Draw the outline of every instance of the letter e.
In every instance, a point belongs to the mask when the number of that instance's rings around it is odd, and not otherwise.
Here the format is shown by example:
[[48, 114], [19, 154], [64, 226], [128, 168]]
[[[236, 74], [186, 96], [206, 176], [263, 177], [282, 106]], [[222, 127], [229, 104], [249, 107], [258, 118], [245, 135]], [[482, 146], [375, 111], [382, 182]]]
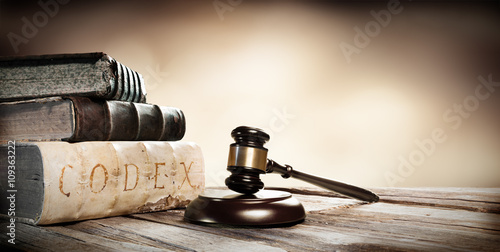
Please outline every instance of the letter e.
[[444, 131], [444, 130], [440, 128], [435, 128], [431, 134], [432, 135], [432, 139], [437, 143], [442, 143], [447, 140], [447, 136]]
[[[403, 6], [400, 6], [400, 2], [397, 0], [390, 0], [388, 3], [387, 7], [389, 11], [393, 14], [398, 14], [403, 10]], [[399, 5], [399, 9], [398, 7]]]

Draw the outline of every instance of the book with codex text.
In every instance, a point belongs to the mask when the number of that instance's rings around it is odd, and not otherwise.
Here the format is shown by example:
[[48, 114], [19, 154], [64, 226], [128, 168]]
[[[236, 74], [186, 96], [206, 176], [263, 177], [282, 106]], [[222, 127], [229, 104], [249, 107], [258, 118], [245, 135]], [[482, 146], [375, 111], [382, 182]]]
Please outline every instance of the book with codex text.
[[[39, 225], [74, 221], [137, 213], [165, 210], [185, 206], [203, 190], [205, 185], [203, 153], [197, 144], [186, 142], [146, 141], [121, 141], [115, 142], [82, 142], [76, 143], [60, 142], [8, 143], [0, 147], [0, 174], [1, 196], [0, 215], [9, 218], [15, 218], [19, 221]], [[13, 199], [14, 211], [9, 203], [9, 197]], [[16, 160], [10, 163], [7, 160]], [[14, 155], [14, 159], [8, 157]]]

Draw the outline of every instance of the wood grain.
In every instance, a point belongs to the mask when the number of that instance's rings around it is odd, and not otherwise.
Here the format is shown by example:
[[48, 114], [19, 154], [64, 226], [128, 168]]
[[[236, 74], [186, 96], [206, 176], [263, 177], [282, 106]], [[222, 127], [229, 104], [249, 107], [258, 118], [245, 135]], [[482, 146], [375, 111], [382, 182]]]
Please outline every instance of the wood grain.
[[[500, 251], [500, 189], [480, 188], [371, 188], [381, 197], [381, 202], [368, 204], [357, 200], [342, 197], [322, 189], [310, 188], [287, 189], [280, 188], [292, 192], [303, 204], [307, 212], [306, 221], [290, 227], [262, 228], [194, 225], [183, 220], [184, 209], [180, 209], [144, 214], [135, 214], [126, 216], [92, 220], [62, 225], [38, 227], [21, 226], [29, 231], [18, 232], [19, 242], [14, 248], [38, 251], [53, 248], [53, 242], [67, 246], [67, 242], [72, 241], [72, 248], [79, 250], [132, 250], [219, 251], [223, 250], [254, 251], [374, 251]], [[7, 236], [3, 235], [0, 239], [4, 242]]]

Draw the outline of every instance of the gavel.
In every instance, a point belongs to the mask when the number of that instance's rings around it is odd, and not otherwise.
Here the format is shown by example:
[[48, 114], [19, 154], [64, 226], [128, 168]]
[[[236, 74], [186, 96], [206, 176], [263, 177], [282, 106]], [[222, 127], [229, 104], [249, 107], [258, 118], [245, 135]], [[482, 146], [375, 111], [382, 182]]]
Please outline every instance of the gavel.
[[236, 141], [230, 145], [227, 169], [231, 174], [225, 181], [226, 186], [232, 190], [247, 195], [252, 195], [264, 188], [264, 184], [260, 178], [260, 174], [271, 173], [275, 172], [281, 174], [283, 178], [295, 178], [315, 185], [344, 195], [350, 197], [369, 202], [375, 202], [379, 200], [379, 197], [371, 191], [358, 187], [329, 179], [309, 174], [295, 170], [289, 165], [281, 165], [273, 160], [267, 158], [267, 149], [263, 146], [270, 139], [269, 135], [259, 128], [241, 126], [234, 129], [231, 133], [232, 138]]
[[240, 126], [232, 131], [231, 135], [235, 141], [230, 146], [227, 169], [232, 174], [224, 181], [230, 190], [221, 189], [207, 190], [203, 192], [187, 206], [184, 216], [185, 221], [200, 224], [221, 224], [225, 225], [270, 227], [287, 225], [294, 225], [303, 221], [306, 217], [306, 213], [302, 204], [288, 192], [276, 190], [262, 190], [264, 185], [259, 176], [266, 173], [279, 173], [285, 178], [293, 177], [350, 197], [370, 202], [375, 202], [379, 199], [377, 195], [365, 189], [320, 177], [297, 171], [288, 165], [281, 165], [266, 157], [268, 151], [263, 145], [269, 140], [270, 136], [260, 129], [244, 126]]

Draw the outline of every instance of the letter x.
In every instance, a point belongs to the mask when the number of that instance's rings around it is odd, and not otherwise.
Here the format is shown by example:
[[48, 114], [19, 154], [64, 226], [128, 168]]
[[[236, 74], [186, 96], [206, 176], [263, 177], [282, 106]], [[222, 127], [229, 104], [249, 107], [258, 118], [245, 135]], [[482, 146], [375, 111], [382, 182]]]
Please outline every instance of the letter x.
[[186, 166], [184, 162], [180, 162], [180, 164], [182, 164], [184, 168], [184, 170], [186, 175], [180, 186], [178, 186], [178, 189], [180, 189], [183, 185], [186, 180], [186, 178], [188, 182], [191, 187], [194, 188], [194, 186], [192, 185], [188, 176], [188, 174], [190, 170], [193, 163], [193, 161], [192, 161], [187, 169], [186, 170]]

